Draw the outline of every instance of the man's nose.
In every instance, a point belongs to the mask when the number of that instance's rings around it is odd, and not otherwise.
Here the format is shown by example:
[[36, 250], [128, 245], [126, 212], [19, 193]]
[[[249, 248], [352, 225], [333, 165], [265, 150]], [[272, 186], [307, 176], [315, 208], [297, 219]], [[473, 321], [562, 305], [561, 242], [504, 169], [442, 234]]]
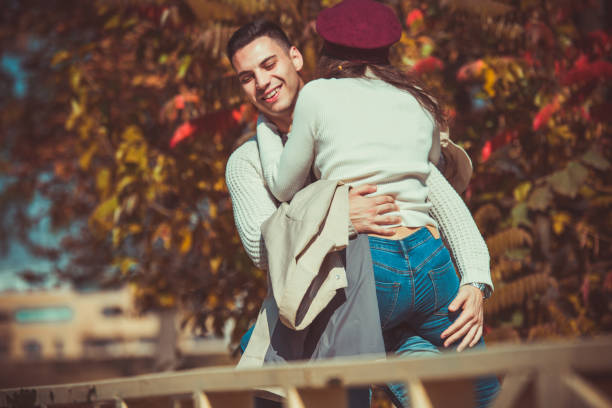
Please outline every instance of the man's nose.
[[270, 82], [270, 77], [267, 73], [263, 72], [259, 73], [255, 73], [255, 84], [257, 89], [262, 90], [266, 89]]

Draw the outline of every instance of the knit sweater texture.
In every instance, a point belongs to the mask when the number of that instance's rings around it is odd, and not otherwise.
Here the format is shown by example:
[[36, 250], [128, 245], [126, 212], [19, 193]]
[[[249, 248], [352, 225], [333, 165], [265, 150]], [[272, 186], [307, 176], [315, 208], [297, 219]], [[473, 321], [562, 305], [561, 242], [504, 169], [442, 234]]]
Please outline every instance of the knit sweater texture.
[[284, 148], [280, 140], [273, 133], [264, 131], [270, 125], [265, 121], [258, 124], [258, 142], [260, 146], [260, 156], [267, 185], [278, 200], [287, 202], [304, 186], [311, 169], [317, 178], [331, 180], [340, 180], [352, 186], [367, 184], [377, 184], [377, 194], [386, 194], [394, 197], [399, 207], [399, 215], [404, 226], [419, 227], [436, 223], [429, 215], [430, 205], [427, 201], [427, 188], [425, 181], [429, 174], [429, 155], [433, 140], [434, 122], [431, 116], [410, 93], [378, 79], [368, 78], [345, 78], [341, 79], [319, 79], [306, 84], [299, 95], [294, 112], [293, 124]]
[[[267, 269], [266, 251], [260, 228], [264, 221], [272, 215], [278, 206], [278, 202], [268, 189], [264, 179], [257, 141], [254, 136], [236, 149], [229, 158], [226, 169], [226, 181], [232, 201], [235, 222], [241, 240], [247, 254], [258, 268]], [[493, 286], [491, 281], [488, 249], [468, 209], [461, 198], [434, 165], [430, 164], [426, 183], [429, 192], [428, 199], [431, 204], [430, 215], [437, 223], [460, 273], [462, 285], [472, 282], [481, 282]], [[281, 139], [277, 132], [276, 136]]]

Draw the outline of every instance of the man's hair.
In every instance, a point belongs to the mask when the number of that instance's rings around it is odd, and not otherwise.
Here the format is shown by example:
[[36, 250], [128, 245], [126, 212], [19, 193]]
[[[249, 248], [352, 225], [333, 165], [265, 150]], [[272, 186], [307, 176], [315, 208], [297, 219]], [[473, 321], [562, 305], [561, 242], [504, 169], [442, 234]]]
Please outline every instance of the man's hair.
[[274, 40], [286, 51], [288, 51], [292, 45], [284, 31], [279, 26], [272, 22], [262, 19], [257, 19], [239, 28], [231, 37], [227, 44], [226, 53], [231, 62], [236, 52], [258, 38], [265, 36], [269, 37]]

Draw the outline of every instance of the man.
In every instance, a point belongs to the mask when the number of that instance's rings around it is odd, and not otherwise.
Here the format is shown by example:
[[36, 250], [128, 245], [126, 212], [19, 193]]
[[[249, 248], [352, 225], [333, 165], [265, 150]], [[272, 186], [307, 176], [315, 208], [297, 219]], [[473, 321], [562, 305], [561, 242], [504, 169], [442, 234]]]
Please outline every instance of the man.
[[[291, 126], [293, 111], [298, 94], [304, 83], [299, 73], [303, 65], [302, 55], [296, 47], [292, 46], [283, 31], [273, 24], [265, 21], [256, 21], [239, 29], [228, 43], [227, 52], [246, 96], [262, 114], [263, 118], [276, 127], [279, 137], [284, 138]], [[489, 295], [491, 289], [488, 252], [480, 234], [464, 204], [446, 207], [447, 192], [441, 193], [429, 179], [430, 197], [433, 204], [432, 214], [440, 226], [443, 234], [449, 243], [463, 277], [458, 294], [449, 307], [450, 312], [461, 310], [461, 314], [443, 334], [445, 348], [461, 339], [456, 351], [475, 345], [482, 335], [483, 317], [483, 298]], [[262, 268], [266, 267], [265, 249], [260, 232], [261, 224], [275, 211], [278, 204], [266, 187], [263, 177], [256, 139], [252, 138], [239, 147], [231, 156], [227, 164], [226, 179], [232, 200], [236, 224], [245, 249], [256, 265]], [[350, 191], [350, 220], [356, 232], [368, 234], [391, 235], [383, 226], [398, 223], [397, 217], [385, 214], [398, 210], [391, 196], [370, 197], [376, 190], [376, 186], [361, 186]], [[434, 346], [429, 347], [421, 341], [415, 340], [416, 348], [436, 351]], [[444, 213], [448, 208], [456, 213]]]

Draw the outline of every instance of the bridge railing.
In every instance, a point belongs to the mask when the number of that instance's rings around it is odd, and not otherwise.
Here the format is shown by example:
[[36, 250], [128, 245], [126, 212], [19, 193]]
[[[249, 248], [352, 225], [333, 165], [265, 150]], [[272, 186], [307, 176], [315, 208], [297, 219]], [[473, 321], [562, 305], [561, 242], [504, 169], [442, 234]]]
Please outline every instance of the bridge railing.
[[340, 359], [312, 362], [301, 362], [267, 366], [262, 368], [238, 370], [233, 367], [216, 367], [138, 376], [90, 382], [0, 390], [0, 407], [22, 408], [59, 406], [64, 407], [111, 407], [120, 408], [159, 407], [230, 408], [253, 407], [253, 397], [257, 395], [279, 400], [288, 408], [347, 407], [346, 388], [397, 382], [406, 383], [413, 408], [473, 406], [471, 380], [481, 375], [497, 375], [503, 379], [501, 391], [495, 402], [494, 407], [612, 407], [612, 336], [579, 341], [490, 347], [486, 350], [457, 353], [444, 353], [438, 356], [411, 358], [392, 357], [385, 360], [375, 360], [364, 358]]

